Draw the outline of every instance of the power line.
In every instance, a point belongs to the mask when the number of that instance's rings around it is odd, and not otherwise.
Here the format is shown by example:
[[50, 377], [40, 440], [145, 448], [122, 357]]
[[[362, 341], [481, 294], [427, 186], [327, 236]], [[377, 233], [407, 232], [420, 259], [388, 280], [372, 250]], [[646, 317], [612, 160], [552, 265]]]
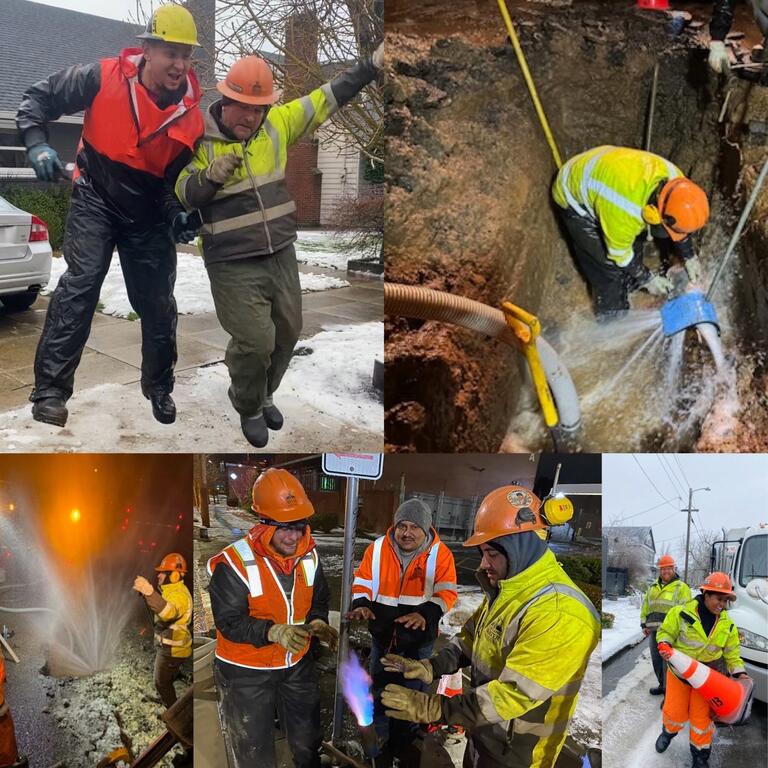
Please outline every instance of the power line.
[[684, 495], [687, 489], [687, 487], [684, 482], [681, 481], [670, 460], [667, 456], [662, 456], [664, 463], [668, 468], [676, 484], [676, 487], [679, 487]]
[[667, 469], [663, 460], [663, 458], [660, 454], [656, 454], [656, 457], [663, 470], [667, 476], [673, 489], [673, 491], [677, 492], [681, 489], [678, 488], [678, 483], [675, 482]]
[[686, 484], [689, 488], [692, 487], [686, 476], [678, 457], [677, 454], [672, 454], [680, 470], [680, 472]]
[[659, 490], [655, 484], [640, 463], [635, 454], [632, 454], [633, 458], [644, 475], [648, 481], [660, 497], [667, 503], [667, 501], [664, 496]]
[[[641, 512], [635, 513], [626, 517], [620, 518], [615, 522], [623, 522], [625, 521], [654, 510], [670, 502], [674, 499], [667, 499], [662, 502], [649, 508], [642, 510]], [[679, 496], [673, 498], [681, 502], [681, 497]]]

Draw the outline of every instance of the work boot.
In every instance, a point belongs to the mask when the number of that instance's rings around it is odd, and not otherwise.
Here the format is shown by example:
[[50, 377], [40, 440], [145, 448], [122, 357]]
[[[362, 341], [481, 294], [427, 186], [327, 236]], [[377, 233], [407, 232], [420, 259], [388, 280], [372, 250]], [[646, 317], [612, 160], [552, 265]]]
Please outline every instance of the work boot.
[[271, 398], [266, 398], [263, 409], [263, 415], [268, 428], [272, 430], [277, 431], [282, 428], [284, 421], [283, 416], [279, 409], [272, 402]]
[[690, 744], [690, 749], [693, 759], [691, 768], [708, 768], [711, 748], [702, 749], [698, 749], [691, 745]]
[[244, 435], [250, 444], [258, 448], [266, 447], [269, 438], [268, 427], [262, 412], [257, 415], [252, 417], [246, 417], [241, 415], [241, 427]]
[[170, 394], [165, 393], [148, 396], [151, 402], [153, 415], [158, 422], [165, 424], [170, 424], [175, 422], [176, 418], [176, 406]]
[[655, 742], [655, 748], [658, 753], [662, 753], [665, 752], [676, 733], [670, 733], [663, 729], [662, 728], [662, 732]]
[[649, 693], [654, 696], [664, 694], [664, 689], [661, 685], [654, 687], [649, 689]]
[[32, 411], [33, 419], [41, 422], [55, 425], [60, 427], [64, 427], [68, 417], [68, 411], [62, 398], [56, 397], [47, 397], [33, 402]]

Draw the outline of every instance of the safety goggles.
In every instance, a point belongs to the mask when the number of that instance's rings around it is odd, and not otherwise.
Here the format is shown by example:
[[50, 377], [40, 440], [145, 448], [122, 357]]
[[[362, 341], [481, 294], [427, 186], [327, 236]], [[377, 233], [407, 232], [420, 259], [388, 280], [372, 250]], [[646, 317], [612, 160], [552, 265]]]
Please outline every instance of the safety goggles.
[[263, 524], [275, 527], [284, 530], [296, 531], [303, 534], [309, 525], [306, 519], [297, 521], [285, 522], [280, 522], [266, 518], [260, 518], [259, 522]]

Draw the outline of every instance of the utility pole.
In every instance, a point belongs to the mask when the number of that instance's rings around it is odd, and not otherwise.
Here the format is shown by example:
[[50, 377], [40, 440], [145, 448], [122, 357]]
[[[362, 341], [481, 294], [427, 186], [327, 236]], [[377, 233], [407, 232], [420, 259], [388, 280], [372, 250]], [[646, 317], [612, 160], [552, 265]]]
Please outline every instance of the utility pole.
[[693, 490], [689, 487], [689, 500], [687, 509], [683, 510], [683, 511], [687, 512], [687, 524], [686, 547], [685, 557], [684, 576], [683, 580], [687, 585], [688, 581], [689, 560], [690, 542], [691, 518], [692, 512], [699, 510], [692, 509], [692, 500]]

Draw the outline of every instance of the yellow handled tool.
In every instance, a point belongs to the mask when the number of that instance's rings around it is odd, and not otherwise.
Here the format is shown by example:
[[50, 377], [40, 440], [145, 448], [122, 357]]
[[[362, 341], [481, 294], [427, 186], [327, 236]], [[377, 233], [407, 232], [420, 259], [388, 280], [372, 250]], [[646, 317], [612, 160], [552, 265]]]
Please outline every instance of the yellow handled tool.
[[559, 416], [547, 382], [536, 344], [536, 340], [542, 330], [538, 318], [510, 302], [502, 302], [502, 308], [507, 324], [520, 342], [522, 352], [527, 361], [533, 382], [546, 424], [548, 428], [555, 427], [559, 422]]

